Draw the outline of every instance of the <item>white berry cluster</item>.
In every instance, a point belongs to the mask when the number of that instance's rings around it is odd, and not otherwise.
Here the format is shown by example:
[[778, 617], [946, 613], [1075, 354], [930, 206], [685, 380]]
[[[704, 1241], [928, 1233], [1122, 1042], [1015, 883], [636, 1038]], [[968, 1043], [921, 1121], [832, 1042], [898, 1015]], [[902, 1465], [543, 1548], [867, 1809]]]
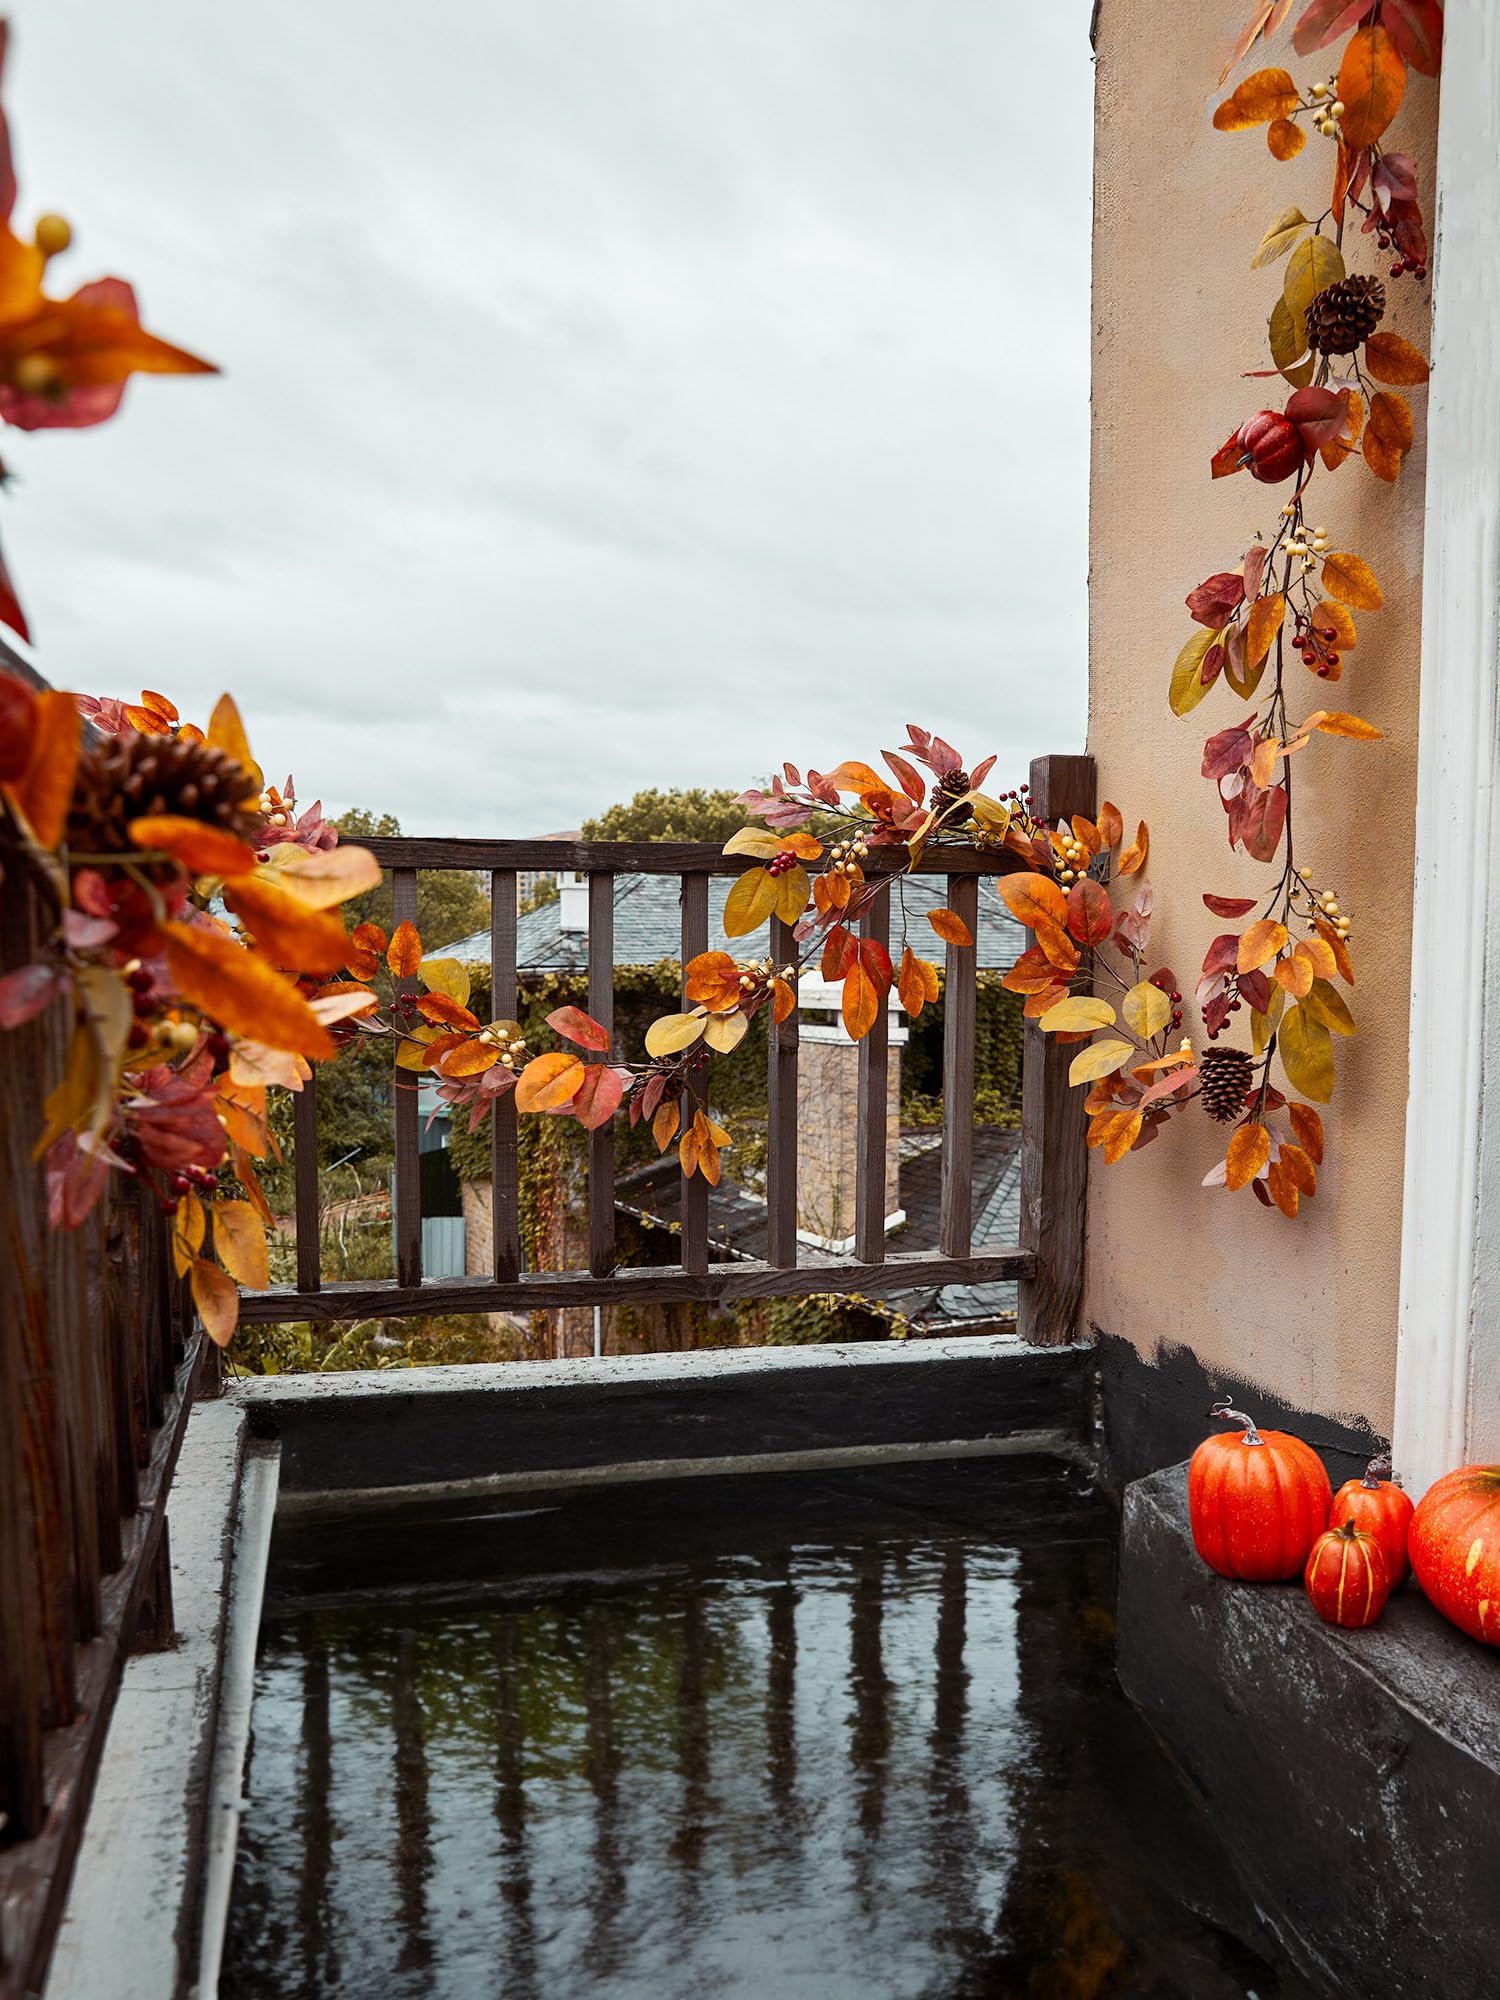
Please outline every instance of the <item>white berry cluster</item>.
[[518, 1029], [513, 1031], [500, 1024], [493, 1024], [480, 1030], [478, 1041], [495, 1049], [502, 1065], [513, 1070], [525, 1062], [528, 1045]]
[[868, 843], [859, 839], [835, 843], [830, 849], [828, 872], [839, 875], [851, 876], [860, 871], [859, 864], [869, 855]]

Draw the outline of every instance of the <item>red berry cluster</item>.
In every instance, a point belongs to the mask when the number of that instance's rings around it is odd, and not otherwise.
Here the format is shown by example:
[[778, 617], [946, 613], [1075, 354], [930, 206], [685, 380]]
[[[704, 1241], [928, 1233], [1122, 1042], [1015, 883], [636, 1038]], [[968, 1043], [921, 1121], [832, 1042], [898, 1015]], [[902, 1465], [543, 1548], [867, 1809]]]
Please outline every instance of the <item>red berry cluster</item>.
[[[1390, 278], [1399, 278], [1409, 273], [1419, 281], [1425, 281], [1427, 274], [1427, 264], [1408, 258], [1398, 258], [1389, 268]], [[1387, 230], [1379, 230], [1377, 234], [1377, 243], [1380, 250], [1388, 253], [1394, 246], [1393, 238]]]
[[772, 857], [768, 864], [768, 871], [771, 876], [778, 877], [784, 874], [797, 865], [797, 856], [790, 849], [783, 849]]
[[1176, 988], [1174, 973], [1163, 967], [1150, 977], [1149, 983], [1167, 995], [1173, 1007], [1170, 1024], [1173, 1029], [1181, 1027], [1183, 1018], [1181, 1008], [1182, 993]]
[[1322, 678], [1337, 679], [1341, 670], [1341, 657], [1330, 635], [1313, 625], [1306, 614], [1297, 612], [1294, 623], [1293, 642], [1306, 666]]

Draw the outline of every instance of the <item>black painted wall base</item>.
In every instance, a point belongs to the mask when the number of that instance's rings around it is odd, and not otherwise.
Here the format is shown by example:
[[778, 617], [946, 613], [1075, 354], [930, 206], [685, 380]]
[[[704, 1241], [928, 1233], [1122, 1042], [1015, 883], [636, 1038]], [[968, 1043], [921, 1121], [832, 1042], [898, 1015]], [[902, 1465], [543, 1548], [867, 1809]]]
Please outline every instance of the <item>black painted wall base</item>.
[[1101, 1386], [1104, 1427], [1102, 1477], [1117, 1498], [1132, 1481], [1190, 1457], [1197, 1444], [1217, 1427], [1206, 1415], [1214, 1401], [1227, 1400], [1263, 1425], [1292, 1432], [1318, 1449], [1335, 1487], [1363, 1470], [1367, 1460], [1387, 1445], [1360, 1418], [1328, 1416], [1298, 1408], [1242, 1376], [1220, 1370], [1209, 1371], [1190, 1348], [1163, 1344], [1149, 1361], [1128, 1341], [1093, 1327]]
[[1119, 1607], [1119, 1672], [1123, 1685], [1198, 1788], [1262, 1908], [1296, 1958], [1342, 1993], [1402, 2000], [1495, 2000], [1500, 1977], [1500, 1654], [1470, 1641], [1439, 1616], [1411, 1582], [1393, 1598], [1377, 1627], [1348, 1633], [1322, 1624], [1299, 1585], [1244, 1585], [1219, 1578], [1196, 1556], [1188, 1523], [1185, 1465], [1132, 1484], [1125, 1496]]

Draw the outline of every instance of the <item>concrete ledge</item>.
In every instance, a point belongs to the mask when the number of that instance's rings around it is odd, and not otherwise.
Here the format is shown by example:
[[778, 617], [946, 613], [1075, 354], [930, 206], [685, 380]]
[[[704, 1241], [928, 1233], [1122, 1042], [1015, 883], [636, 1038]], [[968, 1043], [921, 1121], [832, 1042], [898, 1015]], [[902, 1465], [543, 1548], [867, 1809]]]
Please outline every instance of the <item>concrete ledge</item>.
[[1119, 1606], [1119, 1673], [1127, 1691], [1197, 1785], [1266, 1914], [1293, 1956], [1344, 1991], [1396, 2000], [1494, 2000], [1500, 1980], [1500, 1653], [1476, 1645], [1445, 1623], [1410, 1582], [1369, 1632], [1342, 1632], [1319, 1621], [1298, 1584], [1262, 1586], [1229, 1583], [1206, 1568], [1191, 1545], [1185, 1465], [1137, 1481], [1126, 1491]]
[[1038, 1348], [998, 1336], [947, 1341], [840, 1343], [807, 1348], [762, 1348], [537, 1364], [500, 1364], [242, 1380], [229, 1393], [249, 1414], [254, 1432], [281, 1443], [281, 1495], [374, 1488], [439, 1486], [597, 1467], [650, 1466], [663, 1477], [679, 1463], [895, 1445], [940, 1444], [1047, 1431], [1082, 1443], [1089, 1433], [1092, 1356], [1081, 1348]]

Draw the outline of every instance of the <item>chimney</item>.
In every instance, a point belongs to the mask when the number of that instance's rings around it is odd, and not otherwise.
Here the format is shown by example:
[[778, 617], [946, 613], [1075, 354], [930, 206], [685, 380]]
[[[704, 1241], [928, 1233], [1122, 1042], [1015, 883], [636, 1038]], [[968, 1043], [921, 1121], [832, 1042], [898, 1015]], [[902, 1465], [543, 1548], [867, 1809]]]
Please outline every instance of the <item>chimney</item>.
[[[854, 1248], [855, 1190], [858, 1122], [857, 1117], [858, 1049], [840, 1019], [841, 988], [804, 975], [799, 984], [800, 1009], [798, 1089], [798, 1234], [801, 1241], [829, 1251], [846, 1252]], [[900, 1051], [908, 1039], [892, 990], [889, 1026], [885, 1224], [888, 1232], [906, 1219], [899, 1203]]]
[[559, 928], [561, 932], [586, 934], [588, 930], [588, 884], [581, 874], [566, 871], [559, 878]]

